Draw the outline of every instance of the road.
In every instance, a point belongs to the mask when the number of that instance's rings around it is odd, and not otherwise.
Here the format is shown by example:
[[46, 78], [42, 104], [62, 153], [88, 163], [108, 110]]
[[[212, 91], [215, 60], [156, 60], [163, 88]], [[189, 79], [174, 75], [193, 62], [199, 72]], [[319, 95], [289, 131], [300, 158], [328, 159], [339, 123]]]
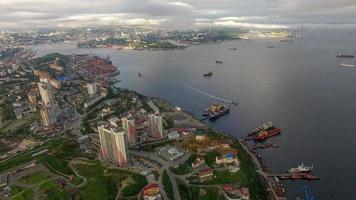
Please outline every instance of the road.
[[286, 200], [286, 198], [278, 196], [273, 188], [271, 183], [268, 179], [268, 174], [263, 172], [263, 171], [262, 167], [260, 163], [254, 154], [250, 152], [246, 145], [245, 145], [243, 140], [241, 138], [239, 141], [241, 145], [244, 149], [251, 157], [255, 165], [258, 169], [258, 172], [261, 174], [268, 184], [268, 190], [272, 192], [273, 198], [276, 200]]
[[[130, 150], [130, 154], [138, 156], [143, 157], [149, 160], [153, 160], [159, 162], [162, 166], [162, 168], [160, 170], [160, 174], [162, 175], [165, 169], [172, 183], [174, 196], [174, 200], [181, 200], [178, 187], [173, 175], [169, 169], [169, 167], [171, 167], [170, 163], [165, 161], [157, 155], [158, 154], [154, 152], [150, 153], [146, 152], [141, 152], [132, 150], [131, 152]], [[159, 180], [159, 184], [163, 186], [161, 177]]]

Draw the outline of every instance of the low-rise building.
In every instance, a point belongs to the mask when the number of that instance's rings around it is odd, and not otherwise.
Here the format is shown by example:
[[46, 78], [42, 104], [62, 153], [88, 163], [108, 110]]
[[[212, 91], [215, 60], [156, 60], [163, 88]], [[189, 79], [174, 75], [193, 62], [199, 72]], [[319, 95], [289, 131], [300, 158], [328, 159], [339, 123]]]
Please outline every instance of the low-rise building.
[[183, 152], [175, 147], [169, 146], [165, 147], [164, 147], [159, 150], [159, 155], [161, 156], [165, 159], [172, 161], [174, 161], [178, 159], [184, 155], [184, 152]]
[[224, 193], [224, 195], [226, 199], [235, 200], [248, 200], [250, 199], [250, 195], [249, 188], [245, 187], [238, 187], [234, 185], [230, 184], [224, 184], [226, 185], [222, 185], [222, 189]]
[[171, 140], [179, 140], [180, 138], [180, 133], [179, 133], [176, 131], [172, 132], [168, 134], [168, 139]]
[[201, 157], [197, 157], [195, 161], [191, 164], [192, 168], [196, 168], [205, 163], [205, 159]]
[[205, 169], [201, 169], [198, 173], [198, 177], [201, 181], [204, 180], [208, 179], [213, 178], [214, 175], [213, 170], [214, 169], [208, 168], [203, 168]]
[[143, 199], [146, 200], [161, 200], [162, 198], [158, 184], [154, 183], [148, 185], [143, 188]]
[[237, 157], [236, 154], [231, 153], [227, 153], [221, 156], [217, 156], [216, 158], [216, 162], [218, 165], [225, 164], [230, 164], [237, 163], [239, 162]]
[[202, 141], [206, 139], [206, 134], [204, 134], [196, 133], [195, 138], [197, 141]]
[[88, 148], [90, 141], [89, 137], [88, 135], [84, 135], [80, 137], [77, 139], [77, 141], [81, 150], [86, 150]]

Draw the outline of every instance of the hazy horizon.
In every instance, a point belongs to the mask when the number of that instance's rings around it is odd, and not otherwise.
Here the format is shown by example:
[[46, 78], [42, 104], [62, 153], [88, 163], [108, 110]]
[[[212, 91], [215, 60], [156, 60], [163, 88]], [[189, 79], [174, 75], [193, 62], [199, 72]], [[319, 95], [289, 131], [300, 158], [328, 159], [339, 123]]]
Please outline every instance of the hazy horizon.
[[356, 27], [356, 1], [350, 0], [337, 1], [327, 0], [316, 0], [312, 2], [304, 0], [299, 1], [275, 0], [222, 0], [218, 1], [212, 0], [179, 0], [175, 1], [167, 0], [104, 0], [100, 1], [90, 0], [79, 0], [74, 2], [67, 0], [58, 1], [50, 0], [0, 0], [0, 30], [13, 29], [65, 28], [74, 28], [83, 27], [132, 25], [143, 26], [154, 28], [173, 29], [209, 27], [232, 27], [250, 29], [285, 29], [297, 26], [299, 24], [306, 24], [312, 27], [333, 27], [352, 28]]

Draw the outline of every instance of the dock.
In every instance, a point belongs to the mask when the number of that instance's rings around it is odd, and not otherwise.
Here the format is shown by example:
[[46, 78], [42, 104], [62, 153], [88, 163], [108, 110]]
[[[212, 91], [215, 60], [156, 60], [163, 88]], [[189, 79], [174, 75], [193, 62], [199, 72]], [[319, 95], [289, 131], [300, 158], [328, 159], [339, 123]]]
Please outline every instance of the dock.
[[317, 180], [321, 179], [319, 177], [314, 175], [310, 173], [285, 173], [283, 174], [267, 174], [268, 177], [275, 177], [282, 180], [297, 180], [301, 179], [308, 180]]

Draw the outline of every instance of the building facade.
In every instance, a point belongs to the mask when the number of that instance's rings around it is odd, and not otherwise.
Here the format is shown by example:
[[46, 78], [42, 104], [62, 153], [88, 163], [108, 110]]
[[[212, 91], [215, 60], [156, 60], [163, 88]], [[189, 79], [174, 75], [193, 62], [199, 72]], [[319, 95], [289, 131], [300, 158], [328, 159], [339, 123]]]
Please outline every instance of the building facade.
[[42, 125], [46, 128], [53, 128], [57, 120], [56, 119], [56, 114], [53, 108], [53, 107], [42, 106], [40, 109], [41, 121]]
[[95, 95], [97, 92], [97, 87], [96, 83], [88, 83], [87, 86], [88, 94], [91, 95]]
[[103, 158], [104, 159], [109, 161], [113, 163], [118, 166], [126, 166], [128, 163], [127, 137], [124, 129], [110, 125], [109, 123], [103, 123], [98, 126], [99, 135], [101, 150], [101, 154]]
[[121, 121], [123, 129], [125, 129], [128, 139], [129, 144], [135, 144], [136, 142], [136, 130], [135, 119], [131, 117], [125, 117], [121, 118]]
[[41, 99], [45, 106], [49, 106], [49, 105], [53, 104], [54, 100], [54, 94], [53, 96], [52, 86], [48, 83], [44, 82], [42, 83], [38, 83], [39, 92], [40, 92]]
[[156, 139], [160, 139], [163, 138], [163, 121], [162, 123], [163, 117], [160, 115], [150, 114], [149, 117], [149, 122], [151, 134], [152, 137]]

